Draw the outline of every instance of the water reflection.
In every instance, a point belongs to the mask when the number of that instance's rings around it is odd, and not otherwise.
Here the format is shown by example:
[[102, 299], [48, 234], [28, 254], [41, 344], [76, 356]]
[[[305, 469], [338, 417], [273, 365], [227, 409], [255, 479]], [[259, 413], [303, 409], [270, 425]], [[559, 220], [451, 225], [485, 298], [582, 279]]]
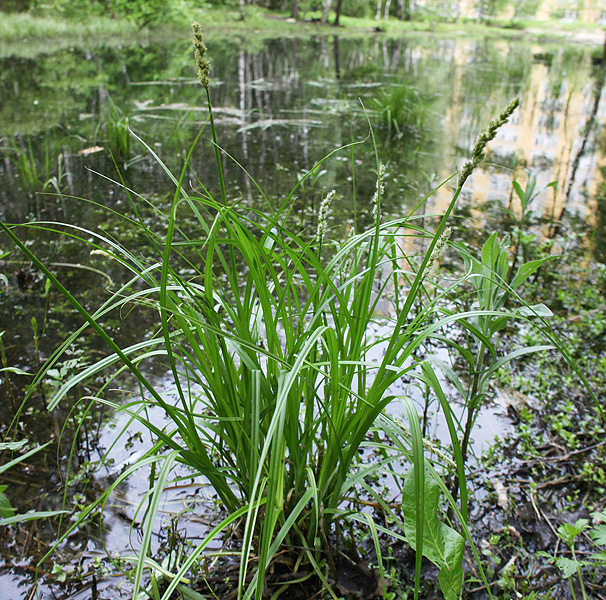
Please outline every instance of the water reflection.
[[[556, 199], [544, 192], [534, 208], [544, 215], [548, 209], [558, 219], [563, 211], [588, 216], [592, 211], [586, 200], [594, 196], [600, 178], [598, 168], [604, 161], [595, 141], [603, 115], [603, 69], [593, 67], [588, 49], [547, 48], [523, 43], [460, 39], [372, 38], [345, 41], [336, 37], [307, 40], [269, 40], [257, 49], [221, 41], [211, 42], [213, 62], [213, 97], [220, 123], [220, 141], [236, 161], [244, 165], [268, 194], [279, 198], [290, 191], [297, 174], [310, 168], [332, 149], [368, 134], [362, 107], [368, 112], [379, 137], [380, 151], [394, 176], [390, 188], [394, 207], [414, 206], [426, 191], [427, 176], [438, 182], [450, 176], [468, 155], [479, 130], [517, 94], [523, 99], [520, 109], [492, 146], [491, 165], [477, 172], [465, 191], [477, 202], [509, 199], [513, 167], [520, 178], [525, 168], [537, 176], [539, 187], [558, 180]], [[6, 58], [3, 62], [3, 88], [9, 91], [0, 111], [4, 137], [2, 177], [9, 185], [2, 198], [2, 213], [12, 216], [22, 180], [8, 136], [16, 136], [17, 145], [27, 154], [27, 140], [32, 140], [37, 161], [42, 163], [50, 153], [62, 157], [66, 188], [73, 194], [94, 192], [81, 184], [90, 178], [81, 171], [84, 164], [111, 174], [112, 164], [79, 155], [95, 143], [117, 153], [111, 136], [116, 121], [125, 116], [134, 131], [156, 145], [162, 158], [175, 169], [206, 115], [203, 99], [192, 73], [189, 41], [159, 47], [81, 50], [33, 59]], [[138, 145], [128, 165], [134, 184], [166, 190], [161, 171]], [[226, 160], [233, 195], [255, 200], [254, 187], [239, 167]], [[212, 172], [202, 148], [194, 167], [201, 177], [212, 182]], [[372, 150], [364, 149], [360, 174], [364, 180]], [[446, 190], [436, 198], [436, 210], [449, 198]], [[326, 181], [324, 187], [343, 183], [337, 167], [334, 181]], [[387, 135], [382, 132], [385, 118], [390, 126]], [[15, 220], [26, 216], [22, 210]]]
[[[593, 67], [590, 54], [565, 52], [543, 54], [540, 47], [531, 47], [534, 59], [529, 65], [520, 89], [521, 105], [507, 125], [502, 128], [492, 146], [489, 162], [475, 172], [466, 190], [466, 197], [476, 205], [497, 199], [502, 205], [519, 213], [519, 206], [512, 198], [512, 182], [515, 178], [524, 183], [530, 177], [537, 177], [537, 190], [542, 190], [532, 207], [536, 216], [551, 224], [560, 222], [564, 215], [579, 216], [591, 225], [595, 225], [595, 201], [597, 188], [603, 179], [600, 168], [604, 165], [604, 155], [597, 142], [606, 109], [604, 98], [604, 69]], [[451, 144], [458, 143], [472, 118], [465, 111], [465, 104], [459, 101], [449, 110], [446, 118]], [[500, 89], [494, 89], [486, 99], [494, 108], [497, 98], [502, 98]], [[437, 211], [451, 199], [445, 190], [436, 200]], [[481, 227], [485, 222], [480, 214], [475, 212], [473, 222]], [[441, 177], [445, 177], [452, 171], [446, 168], [441, 171]], [[557, 183], [555, 187], [547, 187], [552, 182]]]

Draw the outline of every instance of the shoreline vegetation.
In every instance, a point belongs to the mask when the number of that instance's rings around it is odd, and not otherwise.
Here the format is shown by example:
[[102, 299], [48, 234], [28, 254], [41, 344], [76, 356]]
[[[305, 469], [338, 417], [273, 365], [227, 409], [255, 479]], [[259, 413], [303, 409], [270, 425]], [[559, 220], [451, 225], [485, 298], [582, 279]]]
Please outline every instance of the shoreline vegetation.
[[[79, 229], [87, 255], [110, 259], [133, 278], [92, 315], [60, 283], [61, 277], [15, 232], [46, 228], [48, 223], [1, 224], [4, 234], [45, 277], [47, 298], [52, 283], [114, 353], [89, 367], [81, 363], [53, 394], [47, 411], [84, 399], [92, 404], [78, 416], [78, 430], [96, 403], [129, 415], [147, 429], [156, 442], [95, 499], [84, 505], [39, 563], [80, 528], [93, 527], [96, 514], [116, 487], [138, 468], [151, 468], [150, 487], [140, 504], [141, 549], [119, 559], [106, 557], [107, 571], [53, 572], [42, 575], [71, 591], [91, 579], [92, 598], [98, 597], [97, 581], [128, 569], [136, 598], [223, 598], [305, 600], [317, 597], [399, 600], [423, 598], [525, 600], [604, 597], [606, 552], [606, 480], [603, 403], [606, 268], [568, 231], [554, 231], [542, 247], [530, 232], [535, 183], [513, 185], [523, 211], [519, 220], [493, 232], [480, 250], [460, 241], [452, 213], [466, 179], [485, 157], [485, 148], [516, 109], [515, 101], [483, 133], [457, 180], [456, 191], [440, 222], [428, 230], [417, 227], [415, 213], [391, 221], [381, 215], [387, 176], [375, 143], [376, 179], [371, 225], [361, 226], [356, 206], [350, 237], [334, 241], [326, 219], [336, 192], [324, 194], [311, 241], [288, 227], [289, 202], [315, 170], [308, 171], [277, 210], [259, 186], [262, 208], [241, 206], [228, 197], [210, 97], [206, 51], [198, 25], [194, 36], [199, 77], [207, 104], [217, 173], [214, 196], [189, 167], [199, 138], [192, 143], [182, 170], [169, 175], [176, 188], [167, 206], [149, 204], [154, 218], [146, 221], [142, 203], [118, 174], [133, 217], [124, 216], [139, 235], [132, 245], [96, 230]], [[521, 37], [529, 34], [602, 44], [603, 30], [574, 24], [554, 32], [553, 25], [534, 23], [513, 29], [469, 23], [379, 21], [343, 17], [340, 28], [305, 21], [319, 15], [310, 12], [294, 23], [287, 14], [248, 6], [244, 11], [205, 8], [194, 15], [221, 35], [310, 36], [320, 32], [357, 36], [379, 28], [389, 37], [406, 33]], [[1, 20], [0, 42], [27, 47], [48, 40], [69, 44], [144, 40], [174, 32], [184, 37], [185, 13], [163, 26], [139, 28], [132, 20], [90, 16], [84, 23], [23, 13]], [[176, 462], [207, 475], [226, 513], [195, 550], [175, 534], [160, 554], [151, 544], [164, 490], [189, 478], [177, 478]], [[502, 390], [524, 399], [507, 407], [517, 435], [500, 440], [474, 465], [466, 460], [479, 409]], [[124, 349], [102, 318], [130, 303], [155, 309], [162, 325], [154, 336]], [[174, 407], [139, 367], [154, 354], [162, 357], [174, 384]], [[139, 389], [122, 404], [105, 395], [118, 363], [131, 372]], [[392, 396], [392, 385], [408, 375], [424, 389], [425, 412], [422, 418], [408, 397]], [[449, 422], [447, 443], [426, 436], [426, 418], [431, 401]], [[376, 309], [382, 296], [395, 306], [393, 329], [375, 339], [366, 335], [382, 318]], [[0, 486], [4, 526], [52, 514], [12, 515], [10, 486]], [[44, 364], [36, 381], [40, 386], [77, 335], [85, 331], [84, 325]], [[393, 477], [402, 501], [390, 502], [379, 486], [385, 474]], [[173, 430], [160, 429], [146, 411], [159, 407], [170, 417]], [[401, 236], [418, 237], [426, 248], [420, 254], [406, 254]], [[461, 394], [468, 421], [455, 421], [452, 388]], [[9, 375], [28, 375], [7, 364], [0, 335], [5, 386], [12, 401]], [[402, 402], [402, 418], [394, 421], [382, 411], [391, 402]], [[443, 343], [452, 357], [453, 369], [431, 352]], [[466, 266], [454, 276], [442, 264], [450, 256]], [[74, 225], [56, 223], [58, 240], [69, 237]], [[367, 357], [384, 342], [387, 348], [376, 365]], [[2, 442], [1, 449], [15, 453], [25, 441]], [[362, 448], [381, 460], [368, 464], [357, 457]], [[88, 379], [103, 383], [101, 389], [79, 387]], [[224, 534], [221, 551], [204, 552]], [[171, 173], [150, 146], [144, 145], [166, 173]], [[350, 571], [358, 577], [352, 590], [345, 585]], [[357, 549], [369, 556], [372, 564], [361, 562]], [[409, 466], [407, 475], [398, 470], [398, 461]], [[0, 468], [0, 473], [18, 463], [16, 459]], [[153, 260], [142, 254], [141, 238]], [[353, 155], [360, 141], [346, 147]], [[606, 187], [596, 200], [605, 203]]]
[[391, 17], [387, 21], [341, 15], [339, 27], [332, 25], [332, 16], [325, 25], [320, 23], [321, 11], [307, 11], [294, 20], [288, 11], [269, 10], [256, 6], [245, 6], [243, 11], [228, 7], [206, 7], [196, 10], [190, 8], [169, 18], [166, 22], [157, 22], [141, 27], [131, 19], [121, 16], [115, 18], [101, 15], [82, 15], [76, 20], [51, 10], [36, 10], [20, 13], [3, 13], [0, 22], [0, 43], [30, 43], [40, 39], [58, 41], [63, 40], [72, 45], [81, 42], [102, 43], [108, 39], [125, 37], [141, 39], [167, 32], [182, 37], [187, 24], [194, 18], [203, 21], [208, 32], [207, 39], [228, 35], [253, 35], [263, 37], [304, 37], [321, 34], [347, 37], [372, 33], [394, 36], [405, 34], [424, 33], [447, 36], [469, 35], [481, 37], [498, 37], [548, 43], [562, 40], [572, 43], [599, 45], [604, 43], [604, 27], [597, 23], [570, 23], [558, 21], [544, 21], [493, 19], [485, 23], [462, 19], [454, 24], [430, 19], [404, 21]]

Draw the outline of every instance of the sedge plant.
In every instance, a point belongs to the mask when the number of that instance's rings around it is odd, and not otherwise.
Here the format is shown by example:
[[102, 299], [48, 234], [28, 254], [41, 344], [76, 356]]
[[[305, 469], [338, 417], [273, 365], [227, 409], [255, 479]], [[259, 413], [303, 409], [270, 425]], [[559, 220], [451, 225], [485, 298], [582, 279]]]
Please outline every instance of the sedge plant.
[[16, 167], [16, 171], [23, 186], [31, 197], [38, 193], [53, 190], [61, 197], [62, 181], [65, 175], [62, 157], [51, 146], [48, 139], [44, 139], [44, 152], [42, 161], [38, 161], [34, 154], [31, 139], [27, 139], [27, 147], [24, 142], [16, 139], [10, 139], [10, 150], [12, 150], [12, 158]]
[[[208, 127], [215, 155], [218, 193], [196, 177], [191, 193], [184, 186], [195, 142], [179, 175], [173, 175], [149, 146], [142, 142], [174, 182], [175, 192], [168, 216], [159, 214], [154, 226], [140, 214], [137, 196], [121, 184], [131, 204], [132, 216], [123, 217], [147, 236], [149, 261], [104, 235], [76, 225], [38, 222], [23, 226], [53, 230], [87, 244], [123, 266], [131, 278], [96, 311], [91, 314], [16, 234], [15, 227], [0, 223], [0, 227], [78, 311], [85, 322], [49, 360], [38, 377], [38, 383], [85, 327], [90, 326], [110, 347], [108, 356], [76, 374], [63, 384], [48, 405], [52, 409], [81, 381], [115, 370], [94, 399], [126, 413], [144, 425], [153, 437], [153, 447], [134, 465], [128, 468], [95, 504], [105, 503], [110, 493], [127, 475], [147, 465], [158, 465], [158, 479], [151, 478], [143, 525], [143, 537], [136, 563], [134, 598], [140, 594], [144, 572], [154, 563], [149, 551], [153, 525], [162, 492], [174, 465], [180, 462], [208, 481], [228, 514], [173, 574], [161, 598], [188, 584], [187, 570], [203, 556], [209, 544], [235, 522], [242, 521], [238, 599], [262, 598], [272, 560], [288, 547], [295, 565], [309, 564], [328, 592], [335, 596], [326, 576], [329, 566], [339, 578], [331, 554], [332, 524], [346, 516], [369, 526], [380, 567], [379, 525], [368, 515], [343, 510], [351, 491], [392, 460], [404, 457], [412, 466], [402, 486], [406, 511], [398, 535], [416, 550], [415, 595], [419, 594], [422, 556], [441, 567], [440, 584], [447, 600], [454, 600], [461, 590], [463, 537], [437, 519], [440, 494], [450, 503], [469, 542], [463, 452], [454, 426], [451, 435], [461, 494], [461, 509], [426, 456], [417, 413], [410, 399], [400, 397], [409, 427], [386, 418], [383, 410], [396, 399], [393, 385], [416, 369], [416, 352], [446, 324], [465, 319], [499, 316], [497, 306], [437, 317], [436, 299], [428, 301], [423, 288], [430, 269], [447, 242], [447, 223], [466, 180], [484, 156], [485, 147], [518, 105], [513, 101], [479, 138], [470, 161], [464, 166], [451, 202], [433, 234], [413, 226], [413, 216], [382, 222], [383, 168], [376, 157], [377, 183], [373, 203], [373, 224], [367, 231], [353, 231], [344, 242], [332, 243], [326, 221], [333, 193], [324, 196], [315, 236], [302, 235], [288, 228], [289, 209], [301, 180], [277, 209], [257, 186], [264, 208], [242, 207], [228, 198], [222, 163], [225, 153], [218, 144], [210, 95], [210, 68], [199, 25], [194, 24], [195, 57], [209, 112]], [[103, 324], [103, 316], [134, 303], [152, 307], [159, 315], [160, 329], [133, 346], [121, 348]], [[358, 453], [376, 426], [389, 433], [397, 450], [380, 465], [361, 467]], [[141, 392], [122, 405], [103, 395], [114, 375], [129, 371]], [[141, 366], [151, 359], [165, 362], [174, 388], [174, 398], [167, 398]], [[411, 234], [423, 236], [429, 243], [416, 269], [403, 252], [402, 237]], [[379, 300], [389, 296], [394, 315], [385, 334], [370, 334]], [[149, 407], [162, 408], [169, 424], [157, 424], [147, 416]], [[440, 385], [428, 362], [422, 372], [435, 390]], [[377, 364], [368, 357], [380, 343], [386, 350]], [[93, 509], [63, 533], [63, 540]], [[381, 568], [382, 588], [386, 589], [385, 574]], [[378, 499], [385, 510], [390, 510], [385, 499]]]

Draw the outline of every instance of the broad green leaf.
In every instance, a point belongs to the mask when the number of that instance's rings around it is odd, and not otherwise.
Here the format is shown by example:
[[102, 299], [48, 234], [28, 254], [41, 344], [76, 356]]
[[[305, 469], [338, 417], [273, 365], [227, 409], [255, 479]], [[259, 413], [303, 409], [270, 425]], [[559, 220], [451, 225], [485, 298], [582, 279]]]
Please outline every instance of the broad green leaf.
[[504, 251], [499, 255], [498, 259], [495, 271], [496, 271], [496, 275], [502, 279], [506, 278], [509, 266], [508, 261], [508, 254]]
[[574, 524], [570, 523], [565, 523], [558, 528], [558, 532], [566, 542], [570, 543], [583, 531], [587, 528], [589, 523], [587, 519], [578, 519]]
[[[440, 571], [438, 579], [442, 592], [447, 600], [456, 600], [460, 593], [462, 582], [462, 559], [465, 545], [463, 537], [453, 529], [438, 519], [437, 514], [440, 493], [438, 484], [428, 474], [425, 478], [425, 492], [424, 496], [425, 506], [425, 516], [423, 534], [423, 555], [433, 563], [440, 567]], [[403, 492], [404, 530], [408, 541], [412, 548], [416, 550], [416, 513], [415, 508], [416, 488], [413, 467], [404, 477]]]
[[513, 187], [519, 199], [522, 200], [524, 199], [524, 193], [520, 185], [517, 181], [513, 181], [512, 183], [512, 187]]
[[524, 306], [517, 309], [516, 313], [522, 316], [529, 317], [539, 316], [540, 317], [549, 317], [553, 316], [552, 311], [544, 304], [541, 303], [530, 306]]
[[499, 254], [499, 246], [497, 238], [497, 232], [494, 232], [488, 239], [485, 243], [482, 249], [481, 254], [481, 259], [483, 264], [492, 268], [494, 264], [495, 264]]
[[566, 579], [570, 578], [574, 574], [575, 574], [578, 568], [580, 568], [580, 564], [578, 561], [574, 560], [564, 557], [560, 557], [555, 559], [555, 563], [562, 572], [562, 576]]
[[440, 523], [441, 527], [448, 529], [448, 534], [444, 534], [444, 548], [447, 564], [441, 567], [438, 577], [438, 582], [446, 600], [455, 600], [459, 598], [462, 584], [462, 561], [465, 545], [464, 538], [454, 530], [443, 523]]
[[606, 523], [606, 510], [604, 510], [600, 512], [595, 512], [591, 513], [592, 518], [600, 522]]
[[524, 264], [520, 265], [516, 274], [511, 283], [511, 288], [515, 289], [518, 287], [532, 275], [546, 262], [552, 259], [557, 257], [554, 256], [549, 256], [544, 258], [528, 262]]
[[507, 316], [499, 317], [492, 319], [490, 319], [489, 324], [490, 332], [495, 333], [505, 328], [509, 319], [508, 315]]

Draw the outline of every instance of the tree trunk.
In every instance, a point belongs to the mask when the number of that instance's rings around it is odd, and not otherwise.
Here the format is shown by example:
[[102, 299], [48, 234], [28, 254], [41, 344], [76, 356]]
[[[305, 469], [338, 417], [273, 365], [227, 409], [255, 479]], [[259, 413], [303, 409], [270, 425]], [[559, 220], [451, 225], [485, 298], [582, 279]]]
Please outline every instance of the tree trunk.
[[389, 16], [390, 7], [391, 3], [391, 0], [386, 0], [385, 4], [384, 13], [384, 20], [388, 20]]
[[411, 0], [398, 0], [399, 16], [400, 20], [407, 21], [411, 21], [412, 14], [411, 7], [411, 3], [410, 5]]
[[339, 38], [336, 34], [333, 38], [333, 51], [335, 70], [335, 76], [338, 81], [341, 77], [340, 64]]
[[381, 16], [382, 0], [377, 0], [377, 7], [376, 11], [375, 18], [376, 21], [380, 20]]
[[404, 0], [397, 0], [398, 10], [398, 17], [400, 20], [404, 20]]
[[295, 19], [298, 18], [299, 10], [299, 6], [300, 0], [293, 0], [292, 8], [290, 17]]
[[340, 18], [342, 7], [342, 1], [344, 0], [337, 0], [337, 4], [335, 10], [335, 19], [332, 25], [336, 27], [340, 26]]
[[324, 25], [326, 24], [330, 10], [332, 2], [332, 0], [325, 0], [323, 7], [323, 10], [321, 18], [321, 24]]

